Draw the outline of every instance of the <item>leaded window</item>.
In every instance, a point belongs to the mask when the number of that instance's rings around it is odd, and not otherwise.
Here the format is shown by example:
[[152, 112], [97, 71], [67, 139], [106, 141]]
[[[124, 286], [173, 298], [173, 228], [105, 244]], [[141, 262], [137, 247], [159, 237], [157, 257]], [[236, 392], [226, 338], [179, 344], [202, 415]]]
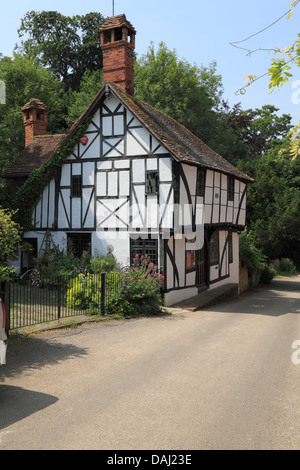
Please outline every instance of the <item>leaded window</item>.
[[146, 254], [155, 265], [159, 264], [158, 263], [158, 239], [142, 238], [137, 239], [131, 238], [130, 243], [131, 259], [131, 263], [136, 257], [140, 258], [141, 256], [145, 257]]
[[197, 168], [197, 175], [196, 194], [197, 196], [204, 197], [205, 193], [206, 174], [206, 170], [204, 168], [198, 167]]
[[228, 192], [227, 190], [228, 197], [228, 201], [233, 201], [234, 199], [234, 178], [229, 176], [228, 177]]
[[154, 172], [147, 172], [146, 175], [146, 194], [156, 194], [158, 190], [158, 172], [156, 171], [152, 171]]
[[68, 248], [75, 257], [79, 258], [85, 253], [90, 253], [91, 251], [91, 234], [89, 233], [68, 233], [67, 236], [67, 242]]
[[80, 175], [73, 175], [71, 181], [71, 197], [81, 197], [82, 193], [82, 176]]

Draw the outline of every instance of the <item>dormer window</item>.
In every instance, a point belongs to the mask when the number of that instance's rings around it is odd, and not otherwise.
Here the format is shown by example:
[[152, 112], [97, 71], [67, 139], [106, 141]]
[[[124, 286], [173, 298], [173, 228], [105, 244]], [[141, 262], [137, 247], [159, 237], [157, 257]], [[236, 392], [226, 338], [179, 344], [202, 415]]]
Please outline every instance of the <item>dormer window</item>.
[[39, 112], [38, 110], [37, 115], [37, 120], [43, 121], [44, 119], [44, 115], [43, 111], [41, 111]]

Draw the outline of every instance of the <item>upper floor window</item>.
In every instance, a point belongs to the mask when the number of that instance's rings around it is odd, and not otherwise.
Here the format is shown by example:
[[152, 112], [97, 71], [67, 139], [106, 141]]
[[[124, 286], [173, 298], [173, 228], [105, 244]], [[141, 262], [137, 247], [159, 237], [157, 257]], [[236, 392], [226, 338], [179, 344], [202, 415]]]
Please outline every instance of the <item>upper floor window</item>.
[[230, 176], [228, 176], [228, 183], [227, 181], [228, 188], [227, 186], [228, 201], [233, 201], [234, 199], [234, 178]]
[[156, 194], [158, 191], [158, 172], [156, 171], [146, 172], [146, 194]]
[[196, 195], [199, 196], [204, 197], [205, 191], [206, 174], [206, 170], [204, 169], [205, 168], [197, 167], [197, 176], [196, 191]]
[[71, 197], [81, 197], [82, 191], [82, 176], [80, 175], [72, 175], [71, 182]]

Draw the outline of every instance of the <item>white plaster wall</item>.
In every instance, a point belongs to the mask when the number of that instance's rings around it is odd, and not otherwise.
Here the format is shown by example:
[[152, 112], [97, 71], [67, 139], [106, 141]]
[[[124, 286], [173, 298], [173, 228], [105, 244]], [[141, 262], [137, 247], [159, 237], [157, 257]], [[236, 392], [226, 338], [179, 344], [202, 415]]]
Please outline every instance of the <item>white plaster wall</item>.
[[120, 262], [124, 267], [130, 265], [130, 242], [129, 233], [124, 231], [117, 232], [113, 231], [99, 231], [92, 233], [92, 244], [93, 254], [98, 253], [102, 255], [107, 255], [108, 252], [107, 247], [109, 245], [113, 245], [114, 249], [113, 254], [119, 263]]
[[198, 295], [198, 289], [195, 287], [190, 287], [188, 288], [171, 291], [167, 293], [166, 292], [164, 296], [165, 300], [165, 305], [166, 307], [171, 306], [175, 304], [180, 301], [185, 300], [194, 296]]
[[160, 158], [159, 161], [159, 177], [161, 182], [166, 181], [171, 181], [172, 179], [172, 162], [170, 158]]
[[209, 286], [209, 290], [211, 290], [223, 285], [230, 283], [238, 284], [239, 282], [239, 236], [235, 231], [232, 235], [233, 241], [233, 263], [229, 263], [229, 277], [226, 278]]

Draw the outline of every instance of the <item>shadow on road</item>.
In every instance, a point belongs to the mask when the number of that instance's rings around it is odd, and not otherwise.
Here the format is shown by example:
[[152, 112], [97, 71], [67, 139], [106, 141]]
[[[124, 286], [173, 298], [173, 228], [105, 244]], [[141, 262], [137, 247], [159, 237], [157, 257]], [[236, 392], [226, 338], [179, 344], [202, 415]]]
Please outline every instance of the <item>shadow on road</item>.
[[10, 337], [7, 352], [7, 364], [0, 367], [0, 388], [3, 381], [3, 379], [17, 376], [36, 369], [39, 369], [50, 364], [57, 364], [70, 359], [87, 355], [88, 353], [86, 348], [79, 348], [72, 344], [63, 344], [56, 341], [51, 341], [51, 339], [34, 337], [25, 337], [21, 338], [15, 337]]
[[[58, 398], [47, 394], [24, 389], [20, 387], [5, 385], [0, 385], [0, 430], [5, 428], [27, 417], [32, 414], [37, 412], [53, 404], [58, 401]], [[0, 444], [1, 442], [1, 432], [0, 434]]]

